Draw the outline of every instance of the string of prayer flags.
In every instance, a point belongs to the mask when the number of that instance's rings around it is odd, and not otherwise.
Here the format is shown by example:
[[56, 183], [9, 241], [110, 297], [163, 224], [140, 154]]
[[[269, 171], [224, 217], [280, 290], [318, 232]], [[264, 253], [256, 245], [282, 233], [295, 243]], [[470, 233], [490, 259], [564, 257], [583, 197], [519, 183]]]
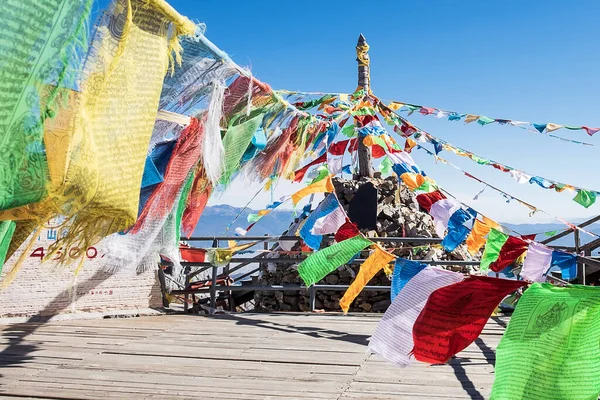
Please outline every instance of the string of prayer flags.
[[356, 277], [344, 294], [339, 303], [344, 313], [347, 313], [351, 304], [358, 295], [373, 277], [393, 260], [397, 257], [385, 251], [379, 245], [375, 245], [373, 253], [363, 262]]
[[600, 289], [595, 287], [575, 285], [559, 287], [548, 284], [533, 283], [523, 294], [496, 351], [495, 378], [491, 395], [492, 400], [535, 400], [542, 399], [573, 400], [596, 399], [600, 394], [600, 320]]
[[446, 363], [453, 356], [466, 348], [479, 336], [487, 321], [503, 298], [520, 288], [527, 285], [526, 282], [480, 276], [471, 276], [462, 281], [439, 289], [431, 293], [425, 306], [414, 324], [413, 331], [413, 339], [414, 343], [413, 354], [416, 360], [433, 364]]
[[[503, 172], [509, 173], [517, 182], [521, 184], [525, 183], [536, 184], [542, 188], [547, 189], [553, 189], [557, 192], [562, 192], [566, 190], [575, 191], [577, 194], [573, 200], [586, 208], [595, 203], [598, 192], [563, 183], [538, 176], [535, 176], [498, 162], [484, 158], [473, 153], [457, 147], [441, 139], [437, 138], [426, 132], [420, 132], [414, 136], [420, 140], [434, 145], [434, 152], [428, 152], [437, 157], [442, 148], [451, 151], [460, 156], [468, 158], [481, 165], [487, 165]], [[424, 149], [421, 145], [419, 148]]]
[[401, 258], [397, 258], [395, 264], [392, 277], [391, 286], [391, 299], [393, 302], [395, 298], [412, 278], [428, 266], [426, 264], [416, 261]]
[[310, 286], [318, 282], [331, 272], [340, 266], [346, 263], [355, 255], [366, 247], [374, 244], [362, 235], [358, 235], [354, 237], [332, 245], [328, 247], [318, 251], [307, 258], [298, 266], [298, 273], [303, 280], [306, 286]]
[[398, 295], [394, 296], [391, 304], [384, 314], [377, 326], [369, 342], [368, 350], [379, 355], [388, 361], [400, 366], [405, 367], [411, 363], [410, 353], [414, 346], [412, 333], [414, 324], [425, 305], [430, 294], [440, 288], [460, 282], [463, 278], [462, 274], [439, 268], [427, 266], [421, 270], [409, 281]]
[[[412, 113], [416, 111], [423, 115], [432, 115], [441, 118], [447, 117], [448, 121], [459, 121], [464, 120], [465, 123], [476, 122], [480, 125], [483, 126], [493, 123], [497, 123], [501, 125], [509, 125], [532, 131], [536, 131], [540, 133], [546, 133], [555, 131], [562, 128], [570, 130], [584, 130], [587, 134], [591, 136], [600, 130], [600, 128], [592, 128], [585, 126], [574, 126], [551, 123], [543, 123], [543, 124], [521, 121], [506, 119], [492, 118], [485, 116], [474, 114], [469, 114], [443, 110], [435, 108], [393, 101], [387, 106], [395, 111]], [[574, 140], [559, 138], [560, 139], [580, 144], [585, 144]]]
[[314, 193], [330, 193], [335, 191], [331, 178], [331, 176], [327, 176], [327, 178], [323, 179], [308, 186], [302, 189], [295, 193], [291, 196], [293, 204], [297, 205], [302, 198]]

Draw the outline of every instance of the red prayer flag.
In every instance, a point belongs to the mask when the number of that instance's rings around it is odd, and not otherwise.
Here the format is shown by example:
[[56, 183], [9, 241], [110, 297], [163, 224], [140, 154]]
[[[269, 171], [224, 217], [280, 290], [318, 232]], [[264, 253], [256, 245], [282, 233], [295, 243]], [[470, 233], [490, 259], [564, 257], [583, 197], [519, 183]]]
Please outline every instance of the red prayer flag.
[[294, 182], [301, 182], [309, 168], [314, 165], [324, 163], [327, 161], [327, 153], [325, 153], [319, 157], [305, 166], [298, 170], [294, 172]]
[[347, 219], [346, 221], [338, 230], [335, 235], [335, 241], [339, 243], [344, 240], [357, 236], [360, 232], [356, 224]]
[[508, 266], [516, 260], [526, 251], [528, 247], [528, 243], [520, 238], [512, 236], [509, 236], [507, 240], [503, 245], [500, 250], [499, 256], [496, 261], [490, 264], [490, 269], [495, 272], [499, 272]]
[[332, 143], [328, 150], [331, 155], [339, 155], [337, 156], [343, 155], [350, 141], [349, 139], [345, 140], [334, 143]]
[[428, 212], [429, 212], [432, 205], [438, 201], [447, 198], [438, 190], [428, 193], [419, 194], [417, 197], [417, 201], [422, 208]]
[[352, 153], [356, 151], [358, 147], [358, 142], [357, 138], [353, 138], [351, 139], [350, 140], [348, 150], [349, 153]]
[[371, 145], [372, 153], [372, 157], [378, 159], [376, 158], [380, 158], [386, 155], [386, 152], [384, 148], [379, 145], [375, 144], [372, 147]]
[[470, 345], [480, 334], [491, 315], [503, 298], [521, 287], [526, 286], [527, 282], [481, 276], [471, 276], [463, 281], [436, 290], [429, 297], [425, 306], [413, 326], [413, 335], [414, 347], [412, 353], [418, 361], [435, 364], [448, 362], [450, 358]]

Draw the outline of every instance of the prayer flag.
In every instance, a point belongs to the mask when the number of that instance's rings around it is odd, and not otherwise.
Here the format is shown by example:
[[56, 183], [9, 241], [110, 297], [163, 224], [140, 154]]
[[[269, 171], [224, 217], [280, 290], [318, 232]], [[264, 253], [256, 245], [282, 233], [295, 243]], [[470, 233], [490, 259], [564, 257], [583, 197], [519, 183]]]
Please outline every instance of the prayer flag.
[[414, 191], [425, 183], [425, 178], [423, 175], [415, 173], [409, 172], [407, 172], [400, 175], [400, 177], [406, 186], [412, 191]]
[[527, 242], [520, 238], [512, 236], [509, 236], [502, 246], [498, 257], [495, 261], [490, 264], [490, 269], [495, 272], [499, 272], [514, 262], [527, 250], [528, 244]]
[[429, 213], [431, 206], [437, 202], [447, 198], [438, 190], [434, 191], [417, 195], [417, 201], [422, 209]]
[[331, 155], [342, 155], [344, 154], [349, 143], [349, 139], [341, 141], [332, 144], [329, 148], [328, 150]]
[[373, 243], [362, 235], [359, 235], [354, 237], [332, 245], [316, 252], [303, 261], [298, 267], [298, 273], [303, 280], [306, 286], [310, 286], [318, 282], [331, 272], [340, 266], [346, 263], [357, 253]]
[[333, 184], [331, 180], [331, 176], [328, 176], [327, 178], [314, 183], [304, 188], [297, 192], [292, 195], [292, 201], [294, 205], [298, 204], [300, 200], [310, 194], [317, 193], [328, 192], [330, 193], [335, 191]]
[[501, 248], [508, 239], [508, 235], [507, 235], [495, 228], [491, 228], [481, 260], [480, 267], [481, 270], [484, 271], [488, 270], [491, 264], [499, 258]]
[[548, 270], [551, 266], [553, 250], [545, 245], [535, 242], [529, 243], [529, 245], [521, 273], [521, 277], [525, 280], [535, 282], [543, 282], [546, 280], [545, 276]]
[[382, 249], [379, 245], [375, 245], [375, 250], [364, 262], [360, 267], [359, 273], [345, 293], [340, 301], [340, 306], [346, 314], [351, 304], [362, 290], [374, 276], [390, 262], [396, 258], [394, 255], [389, 253]]
[[[337, 207], [331, 212], [326, 215], [321, 217], [316, 220], [311, 230], [311, 233], [320, 235], [336, 233], [340, 228], [345, 223], [348, 218], [344, 210], [336, 199]], [[336, 197], [331, 195], [328, 197]]]
[[345, 240], [356, 236], [360, 234], [358, 227], [351, 221], [348, 218], [345, 223], [339, 228], [335, 235], [335, 241], [339, 243]]
[[313, 232], [313, 228], [318, 220], [327, 216], [335, 210], [339, 208], [339, 203], [335, 195], [329, 194], [308, 217], [300, 230], [299, 235], [310, 248], [317, 251], [320, 247], [322, 239], [322, 235]]
[[565, 287], [559, 287], [548, 284], [534, 283], [521, 297], [496, 352], [495, 379], [491, 395], [491, 400], [512, 400], [516, 399], [529, 400], [551, 399], [562, 400], [589, 400], [596, 399], [600, 393], [600, 320], [600, 288], [576, 285]]
[[452, 199], [442, 199], [433, 204], [429, 210], [429, 214], [433, 217], [434, 221], [434, 226], [438, 237], [443, 238], [445, 231], [448, 226], [448, 222], [453, 213], [461, 207], [459, 203]]
[[465, 239], [470, 234], [470, 229], [463, 224], [470, 220], [474, 217], [461, 208], [460, 208], [454, 212], [450, 218], [448, 224], [448, 231], [442, 242], [442, 245], [446, 251], [451, 252], [455, 250]]
[[589, 191], [587, 190], [579, 189], [576, 196], [573, 200], [579, 204], [587, 208], [594, 204], [596, 200], [596, 192]]
[[327, 162], [327, 153], [324, 153], [316, 159], [299, 169], [294, 172], [294, 182], [301, 182], [309, 168], [314, 165], [321, 164]]
[[561, 270], [562, 278], [567, 281], [574, 280], [577, 276], [577, 259], [576, 255], [562, 252], [558, 251], [553, 251], [552, 254], [551, 266], [558, 266]]
[[414, 356], [417, 360], [434, 364], [448, 362], [450, 358], [463, 350], [477, 338], [483, 329], [487, 321], [502, 299], [519, 288], [527, 285], [526, 282], [480, 276], [471, 276], [462, 281], [442, 288], [431, 293], [413, 328]]
[[393, 297], [392, 303], [378, 324], [369, 342], [369, 351], [377, 354], [389, 361], [400, 366], [405, 367], [411, 363], [410, 353], [414, 346], [412, 332], [414, 323], [423, 309], [431, 293], [440, 288], [460, 282], [463, 278], [462, 274], [438, 268], [427, 266], [421, 270], [409, 281], [398, 295]]
[[397, 258], [395, 263], [391, 285], [391, 300], [393, 301], [395, 298], [410, 280], [428, 266], [426, 264], [416, 261], [401, 258]]
[[476, 219], [472, 229], [469, 235], [466, 240], [467, 248], [468, 252], [473, 255], [479, 251], [486, 241], [485, 236], [489, 233], [491, 228], [498, 228], [498, 224], [482, 215], [482, 220]]

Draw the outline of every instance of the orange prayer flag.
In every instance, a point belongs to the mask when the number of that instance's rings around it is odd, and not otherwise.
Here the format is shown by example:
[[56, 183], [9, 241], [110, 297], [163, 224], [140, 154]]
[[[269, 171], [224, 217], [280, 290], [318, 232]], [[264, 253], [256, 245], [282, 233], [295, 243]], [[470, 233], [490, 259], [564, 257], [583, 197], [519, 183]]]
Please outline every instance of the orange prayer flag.
[[404, 182], [411, 191], [413, 191], [420, 187], [425, 181], [425, 176], [424, 178], [421, 174], [411, 173], [403, 173], [401, 176], [402, 181]]

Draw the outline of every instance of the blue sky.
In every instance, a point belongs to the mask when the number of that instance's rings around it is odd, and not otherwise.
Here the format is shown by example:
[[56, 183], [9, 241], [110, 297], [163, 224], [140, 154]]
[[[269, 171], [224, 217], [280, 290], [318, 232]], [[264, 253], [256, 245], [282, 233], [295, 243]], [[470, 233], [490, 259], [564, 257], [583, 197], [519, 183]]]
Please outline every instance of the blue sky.
[[[361, 31], [370, 43], [372, 89], [378, 97], [486, 116], [544, 123], [549, 122], [600, 127], [600, 116], [596, 111], [600, 86], [596, 68], [600, 57], [596, 49], [599, 37], [596, 26], [600, 5], [597, 1], [439, 1], [401, 3], [383, 0], [370, 7], [363, 1], [326, 2], [320, 1], [209, 1], [173, 0], [169, 3], [190, 19], [207, 23], [207, 36], [239, 64], [251, 67], [254, 75], [276, 89], [331, 92], [351, 92], [356, 86], [355, 43]], [[536, 175], [600, 191], [596, 171], [600, 132], [592, 139], [583, 131], [560, 130], [556, 134], [593, 143], [598, 147], [585, 147], [530, 133], [522, 129], [494, 124], [486, 127], [413, 115], [411, 121], [432, 134], [475, 153]], [[488, 189], [475, 202], [471, 198], [484, 187], [446, 165], [436, 163], [425, 153], [418, 151], [412, 154], [416, 162], [443, 187], [488, 216], [499, 221], [516, 222], [551, 221], [541, 213], [529, 218], [527, 209], [515, 203], [507, 204], [501, 196]], [[509, 175], [444, 151], [442, 156], [471, 173], [555, 215], [572, 219], [600, 213], [600, 201], [587, 210], [572, 201], [573, 195], [546, 190], [529, 184], [519, 185]], [[258, 187], [246, 189], [244, 182], [235, 182], [223, 196], [213, 199], [212, 204], [225, 203], [243, 206]], [[288, 194], [298, 189], [298, 185], [280, 184], [276, 196]], [[263, 194], [250, 206], [260, 209], [269, 202], [269, 194]]]

